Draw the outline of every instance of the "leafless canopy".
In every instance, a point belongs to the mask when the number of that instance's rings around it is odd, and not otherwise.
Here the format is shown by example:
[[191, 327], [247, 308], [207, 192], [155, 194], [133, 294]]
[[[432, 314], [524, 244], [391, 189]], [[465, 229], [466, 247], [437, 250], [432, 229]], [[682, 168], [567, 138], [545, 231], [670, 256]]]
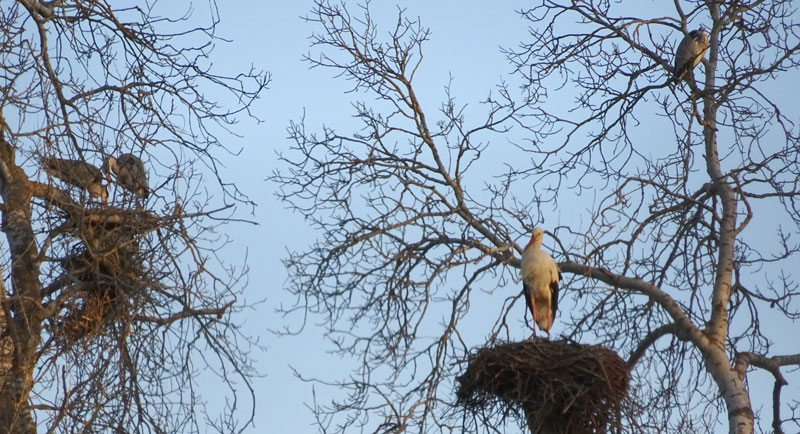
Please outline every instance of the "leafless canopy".
[[[238, 115], [247, 115], [250, 106], [266, 87], [269, 76], [253, 69], [227, 76], [211, 72], [208, 56], [216, 43], [215, 28], [219, 19], [214, 1], [209, 1], [206, 18], [168, 2], [125, 4], [91, 0], [20, 0], [5, 3], [0, 10], [0, 204], [4, 231], [0, 323], [0, 432], [196, 432], [210, 428], [225, 432], [240, 431], [252, 417], [250, 340], [235, 328], [235, 313], [243, 306], [236, 304], [247, 268], [224, 264], [214, 253], [228, 241], [218, 228], [247, 198], [215, 170], [220, 153], [230, 152], [221, 141]], [[89, 196], [79, 180], [67, 184], [45, 173], [41, 162], [55, 158], [87, 163], [98, 169], [107, 157], [130, 153], [145, 162], [152, 194], [147, 201], [129, 193], [112, 180], [106, 186], [111, 194], [107, 204]], [[206, 409], [197, 377], [215, 378], [228, 394]], [[216, 183], [204, 182], [209, 173]]]
[[[317, 24], [311, 66], [333, 69], [366, 99], [352, 106], [363, 128], [348, 134], [327, 126], [315, 132], [301, 120], [288, 128], [295, 145], [283, 154], [284, 168], [273, 175], [283, 198], [319, 230], [321, 239], [307, 250], [292, 252], [285, 261], [291, 277], [287, 288], [298, 297], [294, 309], [323, 324], [336, 351], [356, 359], [353, 376], [336, 384], [351, 393], [343, 400], [313, 406], [322, 432], [344, 432], [355, 426], [377, 432], [448, 432], [462, 429], [461, 421], [447, 418], [458, 364], [472, 348], [490, 344], [499, 338], [527, 336], [516, 278], [522, 236], [541, 221], [556, 241], [549, 245], [565, 276], [560, 327], [573, 340], [604, 345], [626, 356], [633, 369], [635, 400], [624, 429], [631, 432], [708, 432], [727, 426], [732, 434], [798, 428], [798, 397], [781, 394], [782, 385], [795, 381], [800, 356], [781, 333], [800, 319], [796, 263], [800, 246], [800, 146], [797, 103], [790, 97], [800, 61], [800, 16], [789, 0], [739, 2], [681, 1], [644, 7], [633, 1], [546, 1], [520, 14], [530, 25], [530, 38], [506, 53], [518, 73], [509, 83], [522, 83], [521, 92], [507, 84], [493, 89], [480, 108], [456, 105], [448, 84], [444, 102], [435, 110], [414, 89], [429, 31], [401, 9], [395, 23], [376, 23], [367, 5], [354, 9], [320, 0], [308, 19]], [[671, 83], [674, 48], [687, 32], [700, 24], [708, 30], [710, 46], [702, 63], [682, 83]], [[755, 393], [751, 368], [764, 369], [775, 379], [773, 393]], [[502, 432], [505, 426], [489, 424], [479, 431]]]

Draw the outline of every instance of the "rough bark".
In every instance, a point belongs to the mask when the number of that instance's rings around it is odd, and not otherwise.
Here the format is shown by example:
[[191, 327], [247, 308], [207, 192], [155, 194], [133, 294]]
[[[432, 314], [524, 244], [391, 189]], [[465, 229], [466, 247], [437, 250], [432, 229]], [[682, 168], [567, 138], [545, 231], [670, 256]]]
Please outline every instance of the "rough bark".
[[[701, 348], [706, 364], [706, 368], [720, 389], [727, 408], [730, 434], [752, 434], [754, 429], [754, 416], [748, 392], [743, 382], [736, 374], [725, 350], [728, 333], [728, 306], [730, 302], [734, 267], [734, 250], [737, 232], [736, 223], [738, 203], [731, 178], [725, 175], [721, 165], [717, 141], [717, 103], [711, 95], [703, 97], [703, 134], [705, 142], [705, 156], [707, 172], [721, 200], [722, 212], [722, 220], [720, 224], [719, 245], [716, 273], [711, 302], [711, 316], [706, 332], [712, 344], [710, 348]], [[711, 30], [711, 40], [708, 60], [705, 75], [704, 89], [714, 89], [716, 69], [719, 53], [719, 24]], [[718, 4], [709, 4], [710, 15], [714, 23], [720, 23], [720, 9]]]
[[35, 239], [31, 224], [31, 209], [30, 205], [31, 189], [27, 177], [22, 169], [16, 165], [14, 149], [5, 141], [2, 129], [5, 123], [0, 112], [0, 191], [5, 207], [2, 213], [2, 229], [9, 245], [11, 260], [11, 286], [10, 296], [3, 299], [3, 334], [0, 352], [0, 431], [11, 433], [36, 433], [36, 428], [31, 419], [29, 407], [29, 396], [33, 382], [33, 374], [42, 326], [42, 296], [39, 279], [39, 268], [36, 260], [37, 252]]

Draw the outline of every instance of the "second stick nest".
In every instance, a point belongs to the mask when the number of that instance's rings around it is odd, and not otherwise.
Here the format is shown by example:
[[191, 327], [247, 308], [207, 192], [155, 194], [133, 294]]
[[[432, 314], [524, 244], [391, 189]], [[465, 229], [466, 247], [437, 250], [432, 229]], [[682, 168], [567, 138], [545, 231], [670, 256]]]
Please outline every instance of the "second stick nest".
[[480, 349], [469, 357], [466, 371], [457, 379], [458, 387], [457, 392], [458, 404], [475, 415], [511, 414], [524, 417], [531, 433], [605, 433], [610, 423], [616, 422], [622, 400], [627, 394], [630, 374], [626, 364], [616, 353], [602, 346], [581, 345], [573, 342], [535, 339], [521, 342], [506, 343]]
[[80, 240], [73, 245], [68, 255], [62, 259], [61, 264], [65, 273], [63, 276], [72, 295], [68, 311], [60, 328], [71, 342], [82, 337], [99, 333], [107, 322], [127, 317], [147, 294], [150, 283], [147, 278], [148, 272], [144, 265], [144, 256], [140, 250], [141, 237], [153, 229], [155, 220], [149, 213], [130, 211], [110, 208], [88, 212], [76, 219], [69, 232]]

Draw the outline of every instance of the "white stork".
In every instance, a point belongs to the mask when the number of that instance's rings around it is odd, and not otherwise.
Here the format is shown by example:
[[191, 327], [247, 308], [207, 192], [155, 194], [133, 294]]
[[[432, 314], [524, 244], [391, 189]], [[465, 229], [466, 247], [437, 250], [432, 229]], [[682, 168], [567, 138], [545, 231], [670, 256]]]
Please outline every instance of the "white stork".
[[533, 230], [531, 238], [523, 251], [521, 263], [521, 276], [523, 284], [523, 290], [528, 308], [532, 313], [535, 324], [532, 329], [534, 337], [536, 326], [545, 331], [549, 339], [549, 334], [557, 308], [559, 281], [561, 277], [560, 270], [552, 257], [541, 249], [544, 231], [538, 227]]
[[106, 186], [102, 185], [103, 177], [101, 170], [94, 166], [81, 160], [73, 160], [50, 157], [42, 159], [42, 165], [45, 172], [49, 175], [59, 179], [68, 184], [78, 187], [87, 191], [91, 197], [99, 198], [105, 203], [108, 198], [108, 192]]
[[673, 77], [675, 82], [679, 82], [697, 66], [703, 58], [705, 53], [709, 46], [708, 36], [704, 28], [701, 27], [697, 30], [691, 31], [680, 43], [675, 53]]
[[127, 190], [142, 198], [147, 198], [149, 191], [147, 175], [142, 160], [132, 154], [126, 153], [116, 158], [111, 156], [107, 157], [103, 166], [103, 170], [110, 181], [110, 172], [113, 172], [116, 176], [118, 184]]

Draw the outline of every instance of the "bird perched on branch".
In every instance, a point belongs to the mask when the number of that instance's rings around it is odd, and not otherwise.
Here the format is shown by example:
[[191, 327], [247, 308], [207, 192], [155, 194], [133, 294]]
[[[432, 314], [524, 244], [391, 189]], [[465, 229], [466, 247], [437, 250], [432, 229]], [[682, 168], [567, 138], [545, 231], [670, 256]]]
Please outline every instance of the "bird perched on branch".
[[147, 175], [142, 160], [130, 153], [125, 153], [116, 158], [110, 156], [106, 158], [102, 168], [110, 182], [110, 173], [113, 172], [116, 176], [118, 184], [127, 190], [142, 198], [147, 198], [149, 191]]
[[105, 203], [108, 198], [108, 192], [106, 186], [102, 185], [103, 175], [101, 170], [94, 166], [81, 160], [73, 160], [50, 157], [46, 157], [42, 162], [43, 169], [49, 175], [59, 179], [68, 184], [78, 187], [87, 191], [91, 197], [99, 198]]
[[679, 44], [675, 54], [673, 77], [674, 81], [678, 82], [685, 78], [701, 61], [705, 53], [709, 46], [708, 36], [704, 28], [700, 27], [698, 30], [691, 31]]
[[533, 333], [534, 337], [536, 326], [547, 333], [548, 337], [557, 308], [559, 279], [561, 280], [560, 270], [552, 257], [541, 249], [544, 231], [538, 227], [533, 230], [531, 238], [523, 251], [521, 263], [521, 274], [523, 285], [523, 290], [528, 308], [532, 313], [534, 320]]

